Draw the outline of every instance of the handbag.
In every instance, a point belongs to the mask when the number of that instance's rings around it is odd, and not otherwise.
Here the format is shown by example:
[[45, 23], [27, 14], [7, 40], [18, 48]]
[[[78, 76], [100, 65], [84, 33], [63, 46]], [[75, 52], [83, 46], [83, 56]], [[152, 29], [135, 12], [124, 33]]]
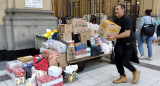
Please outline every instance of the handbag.
[[[151, 24], [143, 24], [141, 31], [141, 36], [143, 34], [148, 36], [149, 37], [153, 36], [155, 31], [155, 25], [153, 23]], [[151, 22], [152, 22], [152, 18], [151, 17]], [[144, 18], [144, 20], [145, 20], [145, 19]]]

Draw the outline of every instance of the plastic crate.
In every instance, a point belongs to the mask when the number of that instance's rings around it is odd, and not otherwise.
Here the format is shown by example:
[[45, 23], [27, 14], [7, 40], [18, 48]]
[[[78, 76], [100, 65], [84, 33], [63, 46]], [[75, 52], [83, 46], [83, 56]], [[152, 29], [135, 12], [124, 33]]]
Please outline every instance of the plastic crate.
[[42, 42], [46, 42], [48, 39], [48, 38], [37, 35], [35, 37], [35, 47], [37, 50], [41, 48], [42, 44], [41, 46]]

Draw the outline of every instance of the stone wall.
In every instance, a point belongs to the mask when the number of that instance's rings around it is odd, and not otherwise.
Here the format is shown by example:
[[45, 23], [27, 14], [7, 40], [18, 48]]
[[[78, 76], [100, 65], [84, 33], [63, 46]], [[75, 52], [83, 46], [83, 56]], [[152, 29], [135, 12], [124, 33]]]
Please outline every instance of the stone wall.
[[6, 38], [7, 44], [7, 50], [18, 50], [23, 49], [34, 48], [34, 39], [35, 35], [40, 35], [46, 32], [46, 29], [49, 28], [53, 30], [53, 29], [57, 29], [58, 21], [57, 23], [57, 18], [53, 16], [53, 11], [47, 10], [40, 10], [22, 9], [8, 9], [5, 11], [9, 14], [7, 15], [6, 15], [4, 19], [6, 30], [7, 40]]

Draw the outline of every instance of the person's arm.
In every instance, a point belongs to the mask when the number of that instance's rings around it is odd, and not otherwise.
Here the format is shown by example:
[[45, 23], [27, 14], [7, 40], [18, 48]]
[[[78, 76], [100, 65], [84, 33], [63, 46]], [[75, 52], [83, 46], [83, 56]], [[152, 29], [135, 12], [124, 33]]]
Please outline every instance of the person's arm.
[[144, 16], [143, 18], [142, 16], [138, 29], [141, 29], [143, 25], [145, 22]]
[[112, 41], [116, 39], [125, 38], [130, 36], [131, 30], [126, 30], [120, 34], [113, 36], [111, 36], [107, 37], [107, 40]]
[[118, 38], [125, 38], [130, 36], [131, 30], [125, 30], [124, 32], [120, 34], [115, 36], [116, 40]]
[[137, 34], [139, 37], [139, 34], [145, 21], [143, 20], [145, 20], [144, 17], [142, 17], [139, 25]]

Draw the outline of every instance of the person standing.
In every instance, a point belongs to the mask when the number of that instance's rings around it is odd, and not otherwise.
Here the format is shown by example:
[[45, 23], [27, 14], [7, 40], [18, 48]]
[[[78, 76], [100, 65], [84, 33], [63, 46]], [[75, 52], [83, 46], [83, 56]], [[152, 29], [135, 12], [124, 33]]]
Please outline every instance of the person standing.
[[[156, 19], [154, 19], [150, 16], [152, 11], [152, 10], [147, 9], [146, 11], [145, 9], [145, 14], [143, 15], [146, 15], [142, 17], [140, 23], [139, 27], [138, 28], [138, 39], [139, 37], [138, 43], [138, 47], [140, 54], [141, 54], [140, 59], [144, 59], [151, 60], [152, 54], [152, 44], [153, 36], [150, 37], [144, 34], [141, 34], [141, 30], [144, 24], [152, 24], [156, 26], [158, 26], [158, 23], [154, 20]], [[143, 44], [145, 40], [147, 43], [148, 53], [148, 57], [144, 56], [144, 51]]]
[[116, 18], [114, 22], [120, 26], [121, 26], [121, 29], [119, 34], [115, 36], [111, 36], [107, 37], [107, 40], [112, 41], [116, 39], [117, 39], [116, 44], [114, 49], [115, 55], [115, 63], [118, 71], [120, 75], [120, 78], [116, 80], [115, 80], [112, 82], [117, 84], [120, 83], [127, 83], [127, 79], [125, 74], [124, 67], [125, 67], [130, 70], [133, 74], [132, 84], [133, 83], [137, 83], [138, 79], [139, 81], [140, 71], [135, 68], [130, 62], [130, 60], [134, 62], [139, 63], [138, 57], [137, 55], [136, 42], [134, 32], [132, 26], [132, 22], [130, 18], [125, 13], [125, 6], [123, 4], [119, 4], [115, 6], [115, 14], [117, 18]]

